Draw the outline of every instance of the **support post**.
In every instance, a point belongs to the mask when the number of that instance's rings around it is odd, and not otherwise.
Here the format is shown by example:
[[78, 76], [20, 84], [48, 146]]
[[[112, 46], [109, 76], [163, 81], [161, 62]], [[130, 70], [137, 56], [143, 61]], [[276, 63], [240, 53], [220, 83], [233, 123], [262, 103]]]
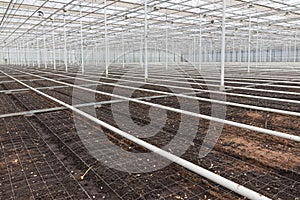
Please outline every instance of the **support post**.
[[147, 41], [148, 43], [147, 39], [148, 35], [147, 31], [148, 27], [147, 12], [147, 0], [143, 0], [145, 1], [144, 4], [144, 13], [145, 11], [144, 18], [144, 49], [145, 47], [144, 52], [145, 50], [144, 56], [144, 60], [145, 76], [145, 81], [147, 81], [148, 77], [148, 52], [147, 47], [148, 49], [147, 44], [148, 46]]
[[288, 51], [288, 62], [292, 62], [291, 59], [292, 55], [291, 57], [292, 47], [292, 41], [289, 42]]
[[232, 48], [231, 62], [236, 62], [235, 56], [236, 58], [235, 53], [235, 31], [233, 34]]
[[[19, 44], [20, 56], [21, 66], [25, 65], [24, 64], [24, 56], [21, 41]], [[7, 55], [9, 55], [8, 48], [7, 46]]]
[[257, 28], [256, 35], [257, 33], [256, 40], [256, 56], [255, 54], [256, 58], [256, 69], [258, 66], [258, 56], [259, 48], [258, 43], [259, 43], [258, 39], [259, 35], [258, 33], [258, 29]]
[[64, 12], [64, 58], [65, 70], [67, 73], [68, 69], [68, 65], [67, 50], [67, 43], [66, 28], [66, 18], [65, 20], [66, 16]]
[[195, 66], [196, 60], [196, 38], [194, 35], [193, 40], [193, 52], [192, 50], [193, 56], [193, 63]]
[[239, 62], [242, 63], [242, 42], [240, 39], [239, 50]]
[[124, 32], [122, 28], [122, 67], [124, 70], [125, 66], [125, 52], [124, 37]]
[[273, 49], [272, 51], [272, 46], [270, 46], [269, 49], [269, 62], [272, 62], [272, 53]]
[[209, 62], [213, 62], [213, 42], [211, 37], [210, 41], [209, 54]]
[[25, 66], [28, 66], [29, 65], [28, 58], [27, 49], [27, 45], [25, 45], [25, 40], [23, 43], [24, 52], [25, 60]]
[[107, 78], [108, 76], [108, 69], [109, 63], [108, 58], [109, 60], [108, 55], [108, 43], [107, 28], [107, 2], [108, 1], [104, 0], [104, 14], [105, 30], [105, 74]]
[[142, 32], [142, 28], [141, 30], [140, 41], [140, 50], [139, 55], [140, 67], [143, 68], [143, 43], [144, 37]]
[[249, 26], [248, 41], [248, 66], [247, 70], [248, 74], [250, 72], [251, 58], [251, 12], [249, 15]]
[[225, 68], [225, 47], [226, 33], [225, 35], [226, 29], [225, 25], [226, 15], [226, 0], [223, 0], [222, 21], [222, 38], [221, 55], [221, 77], [220, 86], [220, 90], [224, 90], [224, 84]]
[[166, 25], [165, 30], [165, 69], [167, 72], [168, 68], [168, 21], [167, 16], [166, 14], [166, 18], [165, 27]]
[[28, 67], [31, 65], [32, 57], [29, 55], [31, 55], [30, 52], [29, 40], [26, 44], [28, 45], [26, 45], [28, 56], [29, 54], [28, 59]]
[[16, 46], [17, 50], [17, 62], [20, 67], [21, 64], [21, 60], [20, 51], [20, 47], [18, 43], [16, 43], [17, 47]]
[[201, 7], [200, 9], [200, 16], [199, 31], [199, 72], [201, 72], [202, 64], [202, 20]]
[[296, 62], [297, 56], [297, 29], [295, 33], [294, 44], [294, 64]]
[[38, 37], [37, 40], [37, 60], [38, 68], [40, 68], [40, 55], [39, 42]]
[[9, 46], [7, 46], [7, 50], [8, 58], [8, 65], [12, 64], [11, 63], [10, 51]]
[[44, 32], [43, 36], [44, 50], [44, 57], [43, 55], [44, 61], [44, 66], [46, 70], [47, 68], [47, 55], [46, 40], [46, 34], [45, 36], [46, 32]]
[[263, 42], [263, 38], [261, 33], [260, 38], [260, 50], [259, 48], [260, 54], [260, 63], [264, 62], [263, 61], [262, 52], [263, 48], [262, 50]]
[[26, 65], [26, 56], [25, 47], [25, 43], [23, 42], [21, 43], [23, 58], [23, 67], [27, 66]]
[[83, 27], [82, 20], [82, 8], [80, 5], [80, 33], [81, 49], [81, 71], [83, 75], [84, 73], [84, 49], [83, 44], [84, 46], [83, 41], [83, 32], [82, 25]]
[[53, 69], [56, 70], [56, 58], [55, 43], [55, 39], [54, 24], [54, 17], [52, 20], [52, 30], [53, 28], [52, 33], [52, 38], [53, 52]]

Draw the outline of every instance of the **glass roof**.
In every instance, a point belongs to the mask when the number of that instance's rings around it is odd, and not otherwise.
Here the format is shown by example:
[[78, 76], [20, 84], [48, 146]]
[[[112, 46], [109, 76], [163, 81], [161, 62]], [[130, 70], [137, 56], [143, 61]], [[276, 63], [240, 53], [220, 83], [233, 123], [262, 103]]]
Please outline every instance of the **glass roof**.
[[[102, 41], [104, 37], [104, 0], [0, 0], [1, 25], [0, 38], [2, 47], [7, 46], [14, 46], [20, 43], [33, 43], [36, 38], [42, 38], [45, 33], [47, 41], [51, 41], [54, 35], [54, 40], [59, 40], [66, 30], [69, 41], [74, 42], [76, 45], [80, 39], [80, 22], [82, 19], [84, 40], [89, 44], [95, 44], [94, 40], [98, 40]], [[299, 28], [300, 16], [300, 0], [227, 0], [226, 19], [226, 32], [227, 40], [241, 39], [236, 42], [243, 42], [247, 41], [249, 29], [249, 22], [251, 19], [251, 30], [254, 38], [258, 34], [263, 35], [270, 40], [284, 43], [294, 38]], [[148, 38], [164, 38], [165, 28], [172, 29], [170, 36], [174, 40], [184, 41], [199, 34], [200, 29], [204, 38], [214, 38], [216, 43], [220, 42], [222, 14], [222, 0], [148, 0]], [[108, 34], [110, 41], [118, 43], [121, 34], [124, 32], [124, 39], [130, 41], [134, 40], [138, 41], [141, 34], [143, 34], [144, 22], [144, 0], [122, 0], [114, 1], [107, 1], [107, 16]], [[80, 9], [83, 13], [80, 17]]]

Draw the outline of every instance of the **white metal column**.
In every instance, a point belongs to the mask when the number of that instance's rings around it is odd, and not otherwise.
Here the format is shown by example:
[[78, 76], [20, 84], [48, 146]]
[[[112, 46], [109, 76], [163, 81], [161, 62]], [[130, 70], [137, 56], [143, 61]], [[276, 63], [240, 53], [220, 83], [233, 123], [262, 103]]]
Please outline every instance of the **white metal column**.
[[272, 46], [270, 46], [269, 49], [269, 62], [272, 62]]
[[16, 49], [17, 47], [16, 51], [17, 49], [17, 61], [18, 65], [21, 65], [21, 61], [20, 48], [19, 44], [17, 42], [16, 46], [17, 44]]
[[[43, 55], [44, 61], [44, 66], [46, 70], [47, 68], [47, 55], [46, 40], [46, 32], [44, 32], [43, 35], [44, 50], [44, 57]], [[45, 23], [44, 26], [42, 27], [45, 27]]]
[[287, 47], [288, 57], [287, 62], [293, 62], [293, 52], [292, 54], [293, 48], [293, 42], [291, 40], [287, 43]]
[[166, 14], [166, 18], [165, 27], [166, 25], [165, 30], [165, 70], [168, 70], [168, 21], [167, 21], [168, 19]]
[[121, 32], [122, 36], [122, 67], [124, 70], [125, 66], [125, 52], [124, 37], [124, 32], [122, 28], [122, 34]]
[[12, 64], [11, 63], [10, 51], [9, 46], [7, 46], [7, 50], [8, 58], [8, 65]]
[[39, 42], [38, 37], [37, 40], [37, 60], [38, 68], [40, 68], [40, 55]]
[[148, 52], [147, 47], [148, 49], [147, 44], [148, 46], [147, 41], [148, 43], [147, 39], [148, 35], [147, 31], [148, 27], [147, 12], [147, 0], [145, 0], [144, 5], [144, 13], [145, 11], [144, 16], [144, 49], [145, 47], [144, 60], [145, 76], [145, 82], [148, 78]]
[[83, 39], [83, 32], [82, 25], [83, 27], [82, 20], [82, 8], [80, 5], [80, 34], [81, 50], [81, 71], [84, 75], [84, 54]]
[[213, 42], [211, 37], [210, 41], [209, 54], [209, 62], [212, 62], [213, 60], [213, 54], [212, 56], [213, 52]]
[[54, 22], [54, 17], [52, 20], [52, 30], [53, 28], [52, 33], [52, 38], [53, 52], [53, 69], [56, 70], [56, 58], [55, 43], [55, 37]]
[[[23, 48], [21, 41], [19, 44], [20, 48], [21, 58], [21, 66], [22, 66], [26, 65], [24, 64], [25, 62]], [[8, 46], [7, 49], [8, 51]], [[9, 51], [8, 54], [9, 56]]]
[[199, 72], [201, 72], [202, 64], [202, 19], [201, 8], [200, 10], [200, 15], [199, 30]]
[[96, 50], [95, 55], [96, 53], [95, 58], [96, 66], [99, 66], [100, 64], [100, 42], [98, 41], [96, 41]]
[[68, 69], [68, 65], [67, 50], [67, 43], [66, 28], [66, 18], [65, 20], [66, 16], [64, 12], [64, 56], [65, 70], [67, 73]]
[[140, 50], [139, 55], [140, 67], [143, 68], [143, 44], [144, 46], [143, 42], [144, 38], [143, 33], [141, 28], [140, 41]]
[[24, 60], [23, 65], [25, 67], [27, 65], [26, 54], [25, 42], [21, 43], [22, 47], [23, 57]]
[[62, 50], [58, 49], [58, 59], [59, 63], [57, 64], [60, 64], [61, 58], [61, 51]]
[[259, 47], [260, 55], [260, 63], [264, 62], [263, 61], [263, 58], [262, 60], [263, 56], [262, 58], [262, 52], [263, 48], [262, 50], [263, 42], [263, 38], [261, 33], [260, 36], [260, 49]]
[[193, 56], [193, 63], [195, 66], [196, 60], [196, 38], [194, 35], [193, 40], [193, 52], [192, 50]]
[[32, 61], [32, 56], [30, 50], [30, 41], [28, 41], [27, 44], [28, 59], [28, 65], [31, 66], [31, 65], [34, 66], [33, 62]]
[[295, 32], [294, 45], [294, 64], [296, 62], [297, 56], [297, 31]]
[[28, 68], [30, 64], [29, 61], [29, 57], [30, 55], [28, 51], [28, 42], [26, 42], [26, 46], [24, 41], [24, 43], [24, 48], [26, 61], [26, 65]]
[[236, 58], [235, 53], [235, 31], [233, 34], [232, 48], [231, 62], [236, 62], [235, 56]]
[[248, 41], [248, 66], [247, 71], [250, 72], [251, 57], [251, 12], [249, 15], [249, 26]]
[[258, 35], [258, 30], [257, 28], [256, 35], [257, 33], [256, 40], [256, 52], [255, 50], [256, 54], [255, 52], [256, 60], [255, 58], [256, 64], [256, 69], [258, 66], [258, 59], [259, 45], [258, 47], [259, 43], [259, 39], [258, 41], [259, 33]]
[[108, 43], [107, 28], [107, 2], [108, 1], [104, 0], [104, 13], [105, 29], [105, 73], [107, 78], [108, 74], [108, 68], [109, 64], [108, 57]]
[[[19, 55], [20, 57], [19, 56], [20, 60], [20, 66], [23, 66], [23, 55], [21, 43], [20, 42], [18, 43], [19, 49]], [[8, 52], [8, 45], [6, 51], [7, 49], [7, 59], [9, 54]]]
[[241, 64], [242, 62], [242, 40], [240, 40], [240, 47], [239, 45], [240, 49], [240, 53], [239, 58]]
[[224, 84], [225, 68], [225, 47], [226, 33], [225, 35], [226, 29], [225, 25], [226, 15], [226, 0], [223, 0], [222, 21], [222, 38], [221, 55], [221, 74], [220, 89], [223, 90], [224, 88]]

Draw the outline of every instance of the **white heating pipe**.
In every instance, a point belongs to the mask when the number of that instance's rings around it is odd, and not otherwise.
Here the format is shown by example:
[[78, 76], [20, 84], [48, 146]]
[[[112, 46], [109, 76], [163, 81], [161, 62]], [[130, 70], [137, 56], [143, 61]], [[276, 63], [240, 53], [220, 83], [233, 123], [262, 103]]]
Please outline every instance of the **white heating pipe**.
[[61, 84], [70, 86], [74, 88], [76, 88], [95, 93], [122, 99], [154, 107], [171, 111], [178, 113], [187, 115], [200, 118], [217, 122], [230, 125], [237, 127], [246, 129], [258, 132], [287, 139], [292, 140], [298, 142], [300, 142], [300, 137], [298, 136], [292, 135], [285, 133], [280, 132], [262, 128], [249, 125], [231, 121], [214, 117], [210, 116], [183, 110], [166, 106], [161, 105], [143, 101], [114, 94], [99, 91], [79, 86], [56, 80], [29, 73], [14, 69], [15, 70], [25, 74], [31, 75], [36, 77], [54, 82]]
[[[268, 112], [279, 113], [279, 114], [295, 116], [300, 117], [300, 113], [291, 111], [277, 109], [273, 108], [269, 108], [244, 104], [231, 102], [227, 101], [223, 101], [198, 97], [186, 95], [184, 94], [178, 94], [167, 92], [142, 88], [138, 88], [130, 86], [116, 84], [114, 83], [109, 83], [90, 80], [83, 78], [76, 77], [76, 79], [93, 83], [100, 83], [100, 84], [123, 88], [135, 91], [136, 90], [144, 91], [145, 92], [150, 92], [172, 96], [180, 97], [190, 99], [198, 100], [203, 101], [220, 104], [230, 106], [252, 109], [257, 110]], [[59, 74], [55, 74], [58, 76], [65, 77], [65, 78], [69, 77], [72, 78], [72, 77]], [[203, 92], [209, 92], [206, 90], [200, 90]], [[54, 74], [52, 73], [46, 73], [49, 74]], [[156, 85], [158, 84], [154, 84], [152, 85]]]
[[257, 200], [269, 200], [271, 199], [260, 194], [241, 185], [229, 180], [206, 169], [192, 163], [179, 157], [168, 152], [153, 145], [131, 135], [123, 131], [100, 120], [90, 115], [71, 105], [65, 103], [30, 86], [7, 74], [2, 71], [0, 72], [4, 74], [19, 83], [37, 93], [61, 105], [66, 107], [74, 112], [108, 129], [129, 140], [148, 149], [149, 150], [165, 158], [198, 174], [226, 188], [250, 199]]
[[[122, 85], [111, 83], [101, 82], [93, 80], [90, 80], [83, 78], [76, 77], [76, 79], [93, 83], [100, 83], [104, 85], [108, 85], [110, 86], [128, 89], [133, 90], [133, 91], [138, 90], [147, 92], [151, 92], [168, 95], [171, 96], [175, 96], [190, 99], [198, 100], [203, 101], [220, 104], [231, 106], [244, 108], [257, 110], [282, 114], [287, 115], [296, 116], [300, 117], [300, 113], [291, 111], [263, 107], [238, 103], [233, 102], [216, 100], [212, 99], [198, 97], [186, 95], [184, 94], [178, 94], [167, 92], [154, 90], [142, 88], [138, 88], [130, 86]], [[72, 78], [72, 77], [64, 75], [56, 74], [58, 76], [68, 78], [68, 77]], [[203, 92], [208, 92], [208, 90], [199, 90], [201, 89], [197, 90]], [[55, 74], [53, 73], [47, 72], [43, 72], [43, 73], [50, 74]], [[180, 89], [185, 89], [187, 88], [180, 87]], [[155, 85], [159, 85], [157, 84], [152, 84]], [[168, 87], [170, 86], [166, 86], [164, 87]], [[225, 95], [225, 93], [222, 94]], [[112, 80], [114, 79], [109, 79]], [[134, 82], [137, 83], [139, 82]], [[165, 85], [160, 85], [163, 86]]]
[[[296, 100], [289, 99], [285, 99], [270, 97], [261, 96], [251, 95], [245, 94], [231, 93], [227, 91], [225, 92], [213, 90], [207, 90], [192, 88], [183, 87], [179, 86], [169, 85], [164, 84], [160, 84], [150, 83], [155, 86], [160, 86], [173, 88], [187, 90], [203, 92], [206, 92], [218, 94], [233, 96], [251, 98], [260, 99], [274, 101], [282, 102], [287, 103], [291, 103], [300, 104], [300, 101]], [[141, 83], [143, 82], [128, 80], [123, 79], [124, 82], [133, 83]], [[35, 71], [44, 72], [42, 73], [50, 74], [54, 74], [54, 73], [37, 70], [35, 68]], [[55, 74], [55, 75], [64, 77], [68, 77], [73, 78], [73, 76], [69, 76], [65, 75]], [[86, 75], [85, 76], [91, 77], [95, 77], [97, 76], [90, 75]], [[116, 80], [118, 79], [112, 78], [108, 78], [107, 79], [112, 80]], [[91, 81], [92, 80], [86, 79], [83, 80], [87, 81]], [[75, 74], [76, 76], [76, 73], [66, 73], [69, 74]]]

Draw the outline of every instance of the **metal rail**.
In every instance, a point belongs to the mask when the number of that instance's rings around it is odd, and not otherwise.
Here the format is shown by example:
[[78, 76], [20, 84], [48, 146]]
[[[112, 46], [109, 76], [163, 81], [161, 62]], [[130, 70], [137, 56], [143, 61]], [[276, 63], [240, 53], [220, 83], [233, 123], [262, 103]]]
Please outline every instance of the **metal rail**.
[[[234, 96], [241, 97], [258, 99], [274, 101], [289, 103], [291, 103], [300, 104], [300, 101], [296, 100], [288, 99], [284, 99], [272, 97], [268, 97], [262, 96], [253, 95], [245, 94], [231, 93], [227, 91], [226, 92], [214, 90], [206, 90], [195, 88], [191, 88], [178, 86], [162, 84], [157, 84], [148, 80], [148, 83], [151, 83], [151, 85], [158, 86], [167, 87], [185, 90], [189, 90], [203, 92], [207, 92], [216, 94], [220, 94], [228, 96]], [[145, 82], [139, 81], [134, 81], [126, 79], [122, 79], [123, 82], [134, 83], [140, 84]], [[116, 80], [114, 81], [120, 80], [116, 78], [106, 77], [102, 77], [103, 79], [108, 80]], [[87, 75], [87, 71], [84, 75], [84, 76], [89, 77], [95, 77], [99, 78], [99, 77], [92, 75]], [[76, 75], [76, 73], [75, 73], [60, 71], [61, 73], [68, 74], [72, 74]], [[52, 72], [46, 71], [42, 71], [35, 69], [35, 71], [37, 71], [45, 73], [50, 73]], [[55, 75], [59, 75], [61, 74], [55, 73]], [[85, 80], [89, 80], [91, 79], [87, 79]]]
[[102, 121], [76, 108], [40, 91], [24, 83], [4, 72], [0, 71], [2, 73], [14, 80], [20, 84], [45, 97], [63, 106], [96, 123], [112, 131], [129, 140], [146, 148], [151, 151], [180, 165], [208, 179], [216, 183], [221, 185], [226, 188], [235, 192], [250, 199], [257, 200], [270, 200], [269, 198], [258, 193], [245, 187], [227, 179], [208, 170], [201, 167], [181, 158], [159, 148], [155, 146], [133, 136], [125, 132]]
[[[225, 105], [243, 108], [258, 110], [263, 111], [276, 113], [281, 114], [285, 114], [293, 116], [297, 116], [300, 117], [300, 113], [298, 112], [289, 111], [278, 109], [268, 108], [257, 106], [244, 104], [231, 102], [227, 101], [217, 100], [204, 98], [198, 97], [190, 96], [183, 94], [177, 94], [155, 90], [140, 88], [129, 86], [120, 85], [120, 84], [109, 83], [97, 81], [85, 79], [84, 78], [74, 77], [75, 79], [82, 80], [89, 82], [112, 86], [117, 87], [133, 90], [138, 90], [147, 92], [151, 92], [173, 96], [196, 100]], [[68, 76], [56, 74], [57, 76], [68, 77]], [[207, 90], [202, 90], [203, 93], [207, 92]], [[222, 94], [226, 95], [226, 92]], [[50, 73], [53, 74], [55, 73]]]
[[38, 77], [47, 80], [65, 85], [71, 86], [74, 88], [82, 89], [82, 90], [91, 92], [104, 95], [113, 97], [130, 101], [143, 104], [146, 105], [155, 107], [171, 111], [178, 113], [187, 115], [204, 119], [221, 123], [234, 126], [237, 127], [246, 129], [270, 135], [280, 137], [286, 139], [292, 140], [298, 142], [300, 142], [300, 136], [293, 135], [281, 132], [275, 131], [254, 126], [236, 122], [231, 121], [218, 118], [206, 115], [191, 112], [166, 106], [161, 105], [143, 101], [118, 95], [108, 93], [95, 90], [78, 86], [63, 82], [40, 76], [14, 69], [15, 70], [20, 72], [26, 74]]

